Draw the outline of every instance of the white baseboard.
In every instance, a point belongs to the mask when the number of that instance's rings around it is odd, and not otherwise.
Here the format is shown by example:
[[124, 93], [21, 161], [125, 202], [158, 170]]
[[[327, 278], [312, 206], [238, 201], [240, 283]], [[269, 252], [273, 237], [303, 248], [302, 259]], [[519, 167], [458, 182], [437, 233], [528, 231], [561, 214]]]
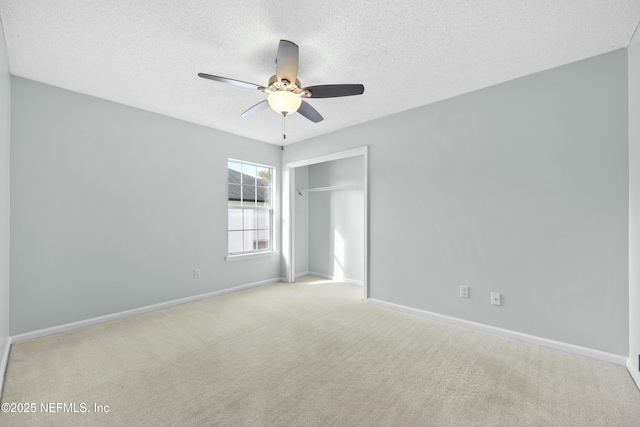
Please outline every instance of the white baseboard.
[[364, 286], [364, 281], [357, 280], [353, 279], [345, 278], [344, 277], [340, 278], [336, 276], [333, 276], [321, 273], [310, 271], [305, 275], [309, 275], [327, 279], [341, 282], [354, 284], [362, 286]]
[[8, 364], [11, 344], [12, 342], [12, 338], [8, 337], [4, 347], [2, 350], [2, 358], [0, 361], [0, 398], [2, 397], [4, 381], [4, 378]]
[[300, 272], [295, 274], [295, 278], [306, 276], [310, 275], [310, 272], [308, 271], [303, 271], [305, 272]]
[[388, 302], [369, 298], [365, 302], [379, 306], [430, 319], [481, 331], [527, 343], [582, 356], [623, 366], [627, 366], [627, 357], [558, 341], [491, 326], [453, 317], [426, 311]]
[[178, 305], [218, 296], [251, 288], [265, 285], [273, 283], [280, 282], [282, 278], [278, 278], [270, 279], [203, 294], [165, 302], [111, 314], [56, 326], [16, 335], [11, 337], [11, 343], [16, 343], [32, 339], [46, 336], [68, 331], [121, 318], [127, 317]]
[[633, 364], [630, 358], [628, 358], [626, 364], [626, 366], [631, 376], [635, 382], [637, 387], [640, 389], [640, 372], [638, 372], [633, 365]]

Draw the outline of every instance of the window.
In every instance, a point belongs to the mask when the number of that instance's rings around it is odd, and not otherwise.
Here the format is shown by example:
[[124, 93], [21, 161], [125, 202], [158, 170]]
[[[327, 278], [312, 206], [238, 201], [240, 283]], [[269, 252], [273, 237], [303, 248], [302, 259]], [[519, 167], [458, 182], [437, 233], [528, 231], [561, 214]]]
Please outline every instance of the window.
[[273, 219], [272, 196], [274, 168], [272, 167], [233, 160], [228, 160], [228, 255], [237, 255], [273, 251]]

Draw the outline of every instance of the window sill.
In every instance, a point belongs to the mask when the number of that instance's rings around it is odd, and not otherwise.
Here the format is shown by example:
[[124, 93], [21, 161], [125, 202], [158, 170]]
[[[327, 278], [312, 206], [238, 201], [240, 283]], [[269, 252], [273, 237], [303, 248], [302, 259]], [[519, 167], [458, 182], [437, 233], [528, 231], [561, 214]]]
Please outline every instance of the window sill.
[[236, 255], [227, 255], [224, 259], [228, 262], [232, 262], [252, 259], [259, 258], [274, 256], [280, 252], [273, 250], [275, 251], [271, 251], [252, 253]]

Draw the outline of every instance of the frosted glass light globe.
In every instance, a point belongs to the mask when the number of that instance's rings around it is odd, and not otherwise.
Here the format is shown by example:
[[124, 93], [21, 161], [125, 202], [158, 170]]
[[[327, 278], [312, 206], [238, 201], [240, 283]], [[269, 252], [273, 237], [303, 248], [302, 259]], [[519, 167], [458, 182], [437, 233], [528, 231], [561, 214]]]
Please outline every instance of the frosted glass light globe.
[[281, 91], [283, 90], [270, 93], [267, 98], [268, 103], [273, 110], [280, 114], [289, 114], [297, 111], [301, 104], [302, 100], [300, 96], [292, 92], [288, 91]]

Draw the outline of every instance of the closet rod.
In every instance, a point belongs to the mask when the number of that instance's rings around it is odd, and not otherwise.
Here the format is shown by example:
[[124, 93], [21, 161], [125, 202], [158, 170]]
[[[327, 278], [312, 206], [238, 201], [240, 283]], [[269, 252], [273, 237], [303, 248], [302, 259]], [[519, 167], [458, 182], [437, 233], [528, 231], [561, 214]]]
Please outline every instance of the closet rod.
[[307, 192], [314, 192], [329, 191], [340, 190], [353, 189], [362, 188], [362, 185], [356, 184], [358, 185], [346, 185], [338, 186], [320, 187], [304, 189], [297, 189], [298, 193]]

